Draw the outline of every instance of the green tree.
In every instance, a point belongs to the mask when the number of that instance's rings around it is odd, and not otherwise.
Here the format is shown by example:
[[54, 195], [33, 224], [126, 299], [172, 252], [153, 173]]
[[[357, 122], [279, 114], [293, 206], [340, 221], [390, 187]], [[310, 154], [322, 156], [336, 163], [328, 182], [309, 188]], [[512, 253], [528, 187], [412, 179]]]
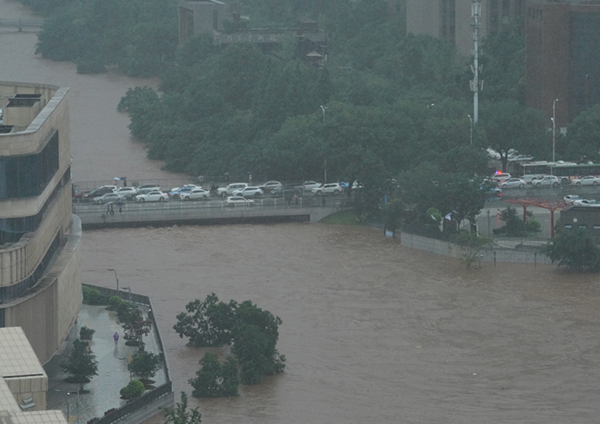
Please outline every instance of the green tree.
[[564, 265], [569, 271], [582, 272], [586, 270], [596, 271], [600, 270], [600, 249], [594, 239], [583, 229], [577, 229], [572, 231], [562, 231], [549, 243], [544, 247], [543, 251], [552, 261], [557, 263], [559, 267]]
[[461, 259], [465, 265], [467, 269], [471, 269], [476, 262], [480, 261], [483, 250], [489, 248], [491, 244], [491, 240], [487, 238], [479, 236], [478, 234], [467, 231], [460, 231], [456, 236], [454, 240], [462, 249], [462, 255]]
[[195, 408], [188, 411], [188, 401], [186, 392], [181, 392], [181, 398], [180, 402], [177, 402], [174, 408], [165, 408], [165, 420], [164, 424], [201, 424], [201, 414], [198, 410], [198, 408]]
[[124, 317], [119, 316], [122, 322], [121, 323], [125, 334], [124, 338], [128, 340], [128, 343], [138, 346], [142, 349], [144, 345], [143, 336], [147, 336], [150, 332], [152, 327], [152, 322], [149, 318], [145, 319], [144, 318], [141, 311], [135, 307], [128, 310]]
[[[596, 161], [600, 159], [600, 105], [596, 105], [578, 115], [568, 127], [566, 142], [567, 147], [566, 154], [567, 158], [571, 160], [582, 161]], [[558, 146], [562, 143], [557, 142]], [[558, 135], [559, 140], [560, 142], [560, 135]]]
[[128, 370], [140, 378], [142, 382], [147, 383], [156, 373], [162, 367], [160, 355], [143, 351], [137, 351], [134, 355], [131, 361], [128, 365]]
[[189, 384], [194, 388], [193, 397], [219, 397], [236, 396], [239, 394], [238, 389], [240, 381], [238, 373], [238, 366], [237, 361], [234, 356], [229, 355], [226, 359], [224, 364], [220, 363], [216, 355], [212, 353], [207, 353], [200, 361], [201, 368], [196, 373], [196, 377], [188, 380]]
[[404, 206], [402, 202], [398, 199], [394, 199], [385, 203], [382, 210], [383, 220], [384, 218], [384, 228], [393, 232], [400, 227], [402, 217], [404, 210]]
[[83, 391], [84, 385], [89, 382], [92, 377], [98, 374], [98, 363], [95, 358], [96, 358], [89, 348], [89, 343], [75, 338], [72, 348], [66, 361], [61, 364], [61, 367], [64, 372], [70, 375], [67, 379], [67, 381], [80, 384], [80, 391]]
[[503, 100], [493, 103], [487, 103], [483, 109], [480, 123], [483, 127], [489, 146], [501, 155], [502, 169], [506, 171], [509, 150], [514, 149], [520, 152], [534, 155], [544, 151], [544, 141], [546, 137], [545, 129], [547, 126], [542, 112], [521, 106], [516, 101], [508, 100]]
[[141, 381], [137, 380], [133, 380], [128, 383], [128, 385], [120, 390], [120, 394], [123, 399], [132, 399], [140, 396], [144, 393], [145, 389], [144, 385]]
[[216, 346], [222, 346], [230, 343], [232, 339], [231, 331], [234, 325], [237, 303], [233, 300], [228, 303], [220, 302], [217, 296], [213, 292], [206, 297], [205, 301], [201, 301], [197, 299], [187, 304], [186, 309], [187, 313], [183, 312], [177, 315], [177, 322], [173, 328], [179, 334], [180, 338], [186, 337], [189, 339], [188, 345], [197, 347]]
[[286, 359], [284, 355], [280, 355], [276, 348], [276, 344], [278, 340], [278, 327], [281, 323], [281, 319], [258, 307], [250, 301], [244, 301], [238, 305], [236, 312], [236, 324], [232, 331], [233, 341], [232, 352], [237, 358], [241, 368], [240, 377], [243, 384], [258, 384], [264, 375], [271, 375], [283, 372]]

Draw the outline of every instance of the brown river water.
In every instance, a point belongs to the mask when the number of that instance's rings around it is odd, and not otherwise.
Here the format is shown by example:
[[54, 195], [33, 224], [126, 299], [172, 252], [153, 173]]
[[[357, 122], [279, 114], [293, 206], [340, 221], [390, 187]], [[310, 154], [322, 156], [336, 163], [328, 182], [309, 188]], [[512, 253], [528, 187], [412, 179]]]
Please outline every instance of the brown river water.
[[[176, 391], [191, 391], [186, 380], [193, 377], [204, 350], [188, 348], [172, 329], [176, 316], [189, 301], [214, 292], [223, 300], [251, 300], [281, 317], [279, 351], [288, 357], [286, 372], [255, 386], [243, 386], [239, 398], [190, 400], [192, 406], [200, 406], [204, 423], [447, 423], [468, 424], [497, 423], [596, 423], [600, 412], [598, 385], [600, 370], [598, 277], [594, 275], [570, 275], [549, 266], [487, 264], [480, 271], [466, 271], [456, 260], [407, 249], [373, 229], [302, 223], [285, 224], [125, 229], [84, 232], [82, 250], [83, 282], [114, 288], [114, 275], [106, 268], [117, 268], [120, 284], [151, 297], [166, 346]], [[76, 75], [74, 64], [49, 62], [34, 55], [35, 33], [0, 30], [0, 80], [38, 82], [71, 87], [71, 121], [74, 180], [100, 180], [123, 174], [136, 179], [173, 177], [160, 169], [160, 163], [148, 161], [142, 146], [129, 138], [127, 117], [116, 112], [116, 104], [128, 88], [137, 85], [157, 86], [155, 80], [136, 80], [113, 73], [94, 76]], [[27, 12], [11, 0], [0, 0], [0, 18], [27, 16]], [[158, 416], [147, 423], [163, 422]]]

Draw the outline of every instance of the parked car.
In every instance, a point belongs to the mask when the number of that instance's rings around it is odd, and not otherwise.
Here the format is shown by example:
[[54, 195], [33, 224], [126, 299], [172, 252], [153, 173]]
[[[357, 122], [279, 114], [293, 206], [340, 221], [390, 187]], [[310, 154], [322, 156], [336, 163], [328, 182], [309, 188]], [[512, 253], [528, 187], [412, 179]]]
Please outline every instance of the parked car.
[[180, 194], [189, 192], [193, 189], [198, 188], [203, 188], [200, 186], [198, 186], [194, 184], [186, 184], [185, 186], [172, 188], [169, 192], [169, 196], [175, 199], [180, 198]]
[[225, 199], [224, 202], [225, 205], [230, 207], [241, 206], [253, 206], [254, 204], [254, 200], [250, 199], [246, 199], [245, 197], [239, 196], [230, 196]]
[[87, 193], [82, 196], [82, 200], [86, 201], [90, 201], [97, 197], [99, 197], [107, 193], [111, 193], [117, 189], [117, 186], [113, 185], [106, 185], [97, 188]]
[[600, 206], [600, 205], [596, 200], [592, 199], [588, 200], [589, 199], [581, 199], [573, 202], [573, 205], [576, 206]]
[[233, 195], [233, 191], [247, 187], [249, 185], [246, 183], [232, 183], [224, 187], [218, 188], [217, 191], [217, 195], [224, 198]]
[[321, 186], [323, 184], [313, 181], [305, 181], [303, 184], [303, 189], [310, 192], [313, 188], [317, 188]]
[[94, 203], [102, 204], [111, 202], [115, 202], [119, 201], [123, 199], [123, 196], [115, 192], [110, 192], [97, 197], [92, 198]]
[[510, 188], [523, 188], [526, 186], [526, 182], [522, 179], [518, 178], [509, 178], [500, 184], [501, 189]]
[[189, 191], [179, 195], [179, 198], [184, 201], [193, 200], [210, 200], [210, 192], [205, 190], [201, 188], [196, 188]]
[[576, 201], [582, 200], [580, 196], [578, 195], [566, 195], [563, 199], [565, 203], [569, 205], [574, 203]]
[[122, 196], [123, 199], [128, 199], [133, 200], [134, 196], [138, 194], [138, 190], [134, 187], [120, 187], [115, 190], [115, 193], [117, 193]]
[[584, 176], [574, 182], [576, 183], [575, 184], [579, 186], [591, 185], [596, 186], [600, 183], [600, 178], [595, 176]]
[[140, 194], [136, 196], [135, 197], [135, 201], [138, 202], [156, 202], [156, 201], [160, 202], [168, 200], [168, 194], [160, 191], [158, 190], [153, 190], [145, 194]]
[[545, 175], [542, 179], [534, 180], [532, 182], [532, 186], [537, 187], [556, 187], [560, 184], [560, 180], [555, 176], [549, 175]]
[[288, 183], [277, 189], [271, 191], [270, 195], [275, 198], [280, 197], [291, 198], [294, 196], [302, 196], [304, 191], [302, 183]]
[[281, 182], [277, 181], [269, 181], [259, 186], [264, 192], [268, 192], [273, 190], [282, 187], [283, 184]]
[[329, 184], [324, 184], [320, 187], [316, 188], [313, 188], [312, 191], [315, 195], [332, 194], [336, 195], [342, 193], [343, 189], [339, 183], [327, 183]]
[[508, 173], [497, 172], [491, 176], [491, 181], [497, 184], [499, 184], [511, 178], [511, 175], [512, 174]]
[[261, 189], [257, 186], [248, 186], [241, 189], [234, 190], [232, 194], [234, 196], [240, 196], [248, 198], [253, 197], [262, 197], [264, 194], [263, 190]]
[[157, 184], [150, 183], [148, 184], [144, 184], [137, 187], [138, 192], [154, 190], [162, 191], [162, 188]]
[[532, 184], [534, 180], [541, 179], [546, 175], [543, 174], [526, 174], [528, 175], [524, 175], [520, 178], [523, 179], [526, 183], [526, 184], [530, 185]]

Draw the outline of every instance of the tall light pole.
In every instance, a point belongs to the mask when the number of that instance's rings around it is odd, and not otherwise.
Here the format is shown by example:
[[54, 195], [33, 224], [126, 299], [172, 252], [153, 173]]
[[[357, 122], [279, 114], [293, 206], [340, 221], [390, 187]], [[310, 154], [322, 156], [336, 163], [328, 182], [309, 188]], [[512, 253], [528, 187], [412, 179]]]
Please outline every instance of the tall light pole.
[[116, 283], [116, 287], [117, 293], [119, 290], [119, 281], [116, 269], [106, 269], [109, 271], [113, 271], [115, 275]]
[[553, 144], [552, 149], [552, 161], [555, 162], [555, 153], [556, 133], [556, 102], [560, 101], [558, 99], [554, 99], [553, 102], [553, 115], [551, 119], [552, 123], [552, 140]]
[[473, 43], [473, 63], [472, 68], [473, 76], [473, 80], [470, 81], [471, 91], [473, 91], [473, 120], [476, 125], [478, 121], [478, 94], [480, 89], [479, 70], [479, 36], [481, 9], [481, 5], [480, 0], [472, 0], [471, 9], [472, 13]]
[[324, 124], [325, 118], [325, 112], [327, 108], [326, 106], [321, 105], [320, 107], [322, 110], [322, 117], [323, 115], [322, 121]]
[[473, 139], [473, 120], [470, 114], [467, 114], [468, 119], [469, 117], [470, 123], [470, 145], [472, 145]]

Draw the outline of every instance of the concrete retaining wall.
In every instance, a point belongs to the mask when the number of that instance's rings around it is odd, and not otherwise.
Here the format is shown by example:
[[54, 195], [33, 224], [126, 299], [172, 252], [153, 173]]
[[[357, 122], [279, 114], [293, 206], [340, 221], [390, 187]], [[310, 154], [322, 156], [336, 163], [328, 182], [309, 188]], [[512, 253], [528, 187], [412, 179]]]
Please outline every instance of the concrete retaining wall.
[[[399, 237], [402, 245], [411, 248], [441, 255], [458, 258], [462, 258], [462, 251], [461, 247], [452, 243], [445, 241], [402, 232]], [[547, 256], [537, 252], [526, 251], [522, 251], [514, 249], [493, 248], [482, 252], [481, 261], [486, 262], [526, 263], [532, 263], [551, 264], [552, 262]]]

